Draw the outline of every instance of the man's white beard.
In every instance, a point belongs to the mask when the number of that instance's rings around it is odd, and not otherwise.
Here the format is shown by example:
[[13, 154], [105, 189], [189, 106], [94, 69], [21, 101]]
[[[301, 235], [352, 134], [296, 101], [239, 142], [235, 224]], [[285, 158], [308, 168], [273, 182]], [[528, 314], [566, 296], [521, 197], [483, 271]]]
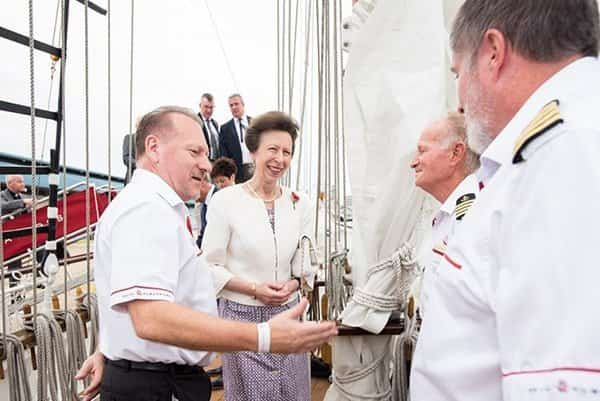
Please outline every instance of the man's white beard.
[[468, 144], [470, 149], [475, 153], [479, 155], [483, 153], [493, 140], [493, 139], [485, 130], [482, 123], [471, 116], [465, 116], [466, 127], [466, 131], [468, 139]]

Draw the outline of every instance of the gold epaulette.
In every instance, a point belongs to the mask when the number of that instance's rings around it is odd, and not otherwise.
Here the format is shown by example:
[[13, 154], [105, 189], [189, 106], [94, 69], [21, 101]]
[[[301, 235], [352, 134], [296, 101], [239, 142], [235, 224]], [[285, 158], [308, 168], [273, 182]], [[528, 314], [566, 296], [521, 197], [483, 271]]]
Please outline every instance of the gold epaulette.
[[456, 202], [456, 206], [454, 212], [456, 220], [461, 220], [475, 201], [476, 197], [475, 193], [467, 193], [458, 198]]
[[559, 100], [554, 100], [545, 105], [542, 109], [523, 131], [515, 143], [513, 154], [513, 164], [519, 163], [523, 161], [522, 152], [530, 142], [555, 126], [563, 122], [559, 109]]

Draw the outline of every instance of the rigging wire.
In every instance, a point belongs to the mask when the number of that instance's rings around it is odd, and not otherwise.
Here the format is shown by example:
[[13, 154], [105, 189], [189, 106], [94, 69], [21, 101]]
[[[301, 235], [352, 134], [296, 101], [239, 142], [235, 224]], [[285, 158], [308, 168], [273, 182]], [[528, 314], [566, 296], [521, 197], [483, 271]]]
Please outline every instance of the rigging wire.
[[[108, 202], [111, 203], [112, 191], [112, 172], [111, 168], [112, 160], [111, 153], [112, 141], [111, 143], [112, 135], [112, 121], [111, 106], [112, 102], [111, 93], [111, 0], [108, 0], [107, 9], [107, 133], [108, 139], [107, 137], [108, 175]], [[129, 152], [131, 155], [131, 147]]]
[[239, 87], [229, 60], [229, 58], [224, 45], [221, 37], [220, 32], [214, 18], [208, 3], [208, 0], [203, 0], [208, 13], [210, 19], [216, 34], [221, 51], [225, 59], [228, 70], [236, 93], [240, 92], [239, 91]]
[[129, 99], [129, 129], [128, 134], [134, 134], [129, 136], [128, 137], [128, 152], [129, 156], [128, 159], [127, 182], [131, 181], [132, 167], [133, 162], [131, 157], [133, 146], [135, 142], [135, 133], [133, 130], [133, 82], [134, 56], [134, 10], [135, 0], [131, 0], [131, 6], [130, 41], [130, 66]]
[[[63, 246], [64, 250], [63, 261], [63, 283], [66, 290], [68, 280], [67, 245], [68, 209], [66, 196], [67, 194], [67, 171], [66, 153], [67, 149], [66, 130], [66, 120], [64, 117], [62, 120], [62, 177], [63, 196], [62, 200], [63, 206]], [[61, 0], [61, 12], [62, 18], [61, 31], [62, 43], [61, 74], [61, 82], [63, 82], [63, 95], [66, 91], [65, 89], [66, 83], [65, 77], [66, 73], [66, 46], [67, 12], [65, 6], [65, 0]], [[64, 290], [64, 303], [65, 313], [67, 312], [68, 298], [68, 291]], [[61, 108], [63, 115], [66, 115], [65, 108], [65, 96], [61, 96], [62, 108]]]
[[304, 141], [304, 133], [309, 130], [305, 130], [305, 119], [306, 101], [308, 68], [310, 64], [310, 50], [311, 28], [311, 22], [312, 0], [309, 0], [308, 4], [308, 8], [306, 12], [306, 20], [305, 27], [306, 25], [305, 40], [305, 58], [304, 62], [303, 85], [302, 100], [300, 112], [300, 121], [302, 134], [299, 138], [299, 149], [297, 161], [298, 169], [296, 179], [296, 187], [300, 188], [300, 175], [302, 168], [302, 157]]
[[278, 0], [276, 10], [277, 14], [276, 21], [276, 26], [277, 48], [277, 59], [276, 63], [277, 67], [277, 110], [282, 111], [280, 106], [281, 102], [281, 98], [280, 91], [281, 93], [280, 76], [281, 71], [280, 64], [280, 54], [279, 56], [280, 48], [280, 3]]
[[90, 140], [89, 129], [89, 23], [88, 19], [89, 9], [89, 1], [85, 0], [84, 37], [85, 55], [84, 59], [85, 77], [85, 158], [85, 187], [86, 191], [85, 200], [86, 239], [86, 272], [87, 292], [88, 300], [91, 292], [91, 286], [90, 281], [91, 273], [90, 254], [91, 250], [90, 245], [90, 235], [91, 237], [90, 222], [91, 218], [90, 213], [90, 177], [89, 162], [90, 158], [89, 145], [89, 138]]
[[[53, 58], [56, 56], [51, 56], [51, 68], [50, 85], [47, 102], [46, 102], [48, 111], [50, 109], [50, 105], [51, 97], [53, 89], [55, 68], [57, 62], [57, 58]], [[52, 39], [51, 43], [54, 46], [56, 42], [55, 40], [57, 29], [59, 12], [61, 8], [60, 6], [61, 2], [57, 2], [57, 5], [55, 15]], [[50, 119], [45, 119], [43, 135], [41, 151], [40, 152], [40, 158], [42, 158], [45, 152], [47, 132], [48, 124]], [[61, 53], [61, 57], [64, 57], [64, 53]]]
[[[35, 122], [35, 81], [34, 58], [34, 21], [33, 0], [29, 0], [29, 50], [30, 72], [30, 123], [32, 168], [31, 175], [32, 201], [32, 251], [33, 292], [34, 300], [37, 300], [37, 260], [36, 256], [37, 242], [37, 213], [35, 212], [37, 208], [37, 187], [36, 183], [37, 177], [36, 149]], [[37, 316], [37, 302], [33, 303], [33, 310], [34, 320]]]
[[[343, 65], [343, 54], [340, 42], [339, 57], [340, 64], [339, 68], [340, 78], [340, 106], [341, 122], [340, 120], [341, 128], [341, 142], [342, 152], [341, 150], [342, 158], [341, 162], [342, 164], [342, 186], [344, 222], [343, 227], [343, 238], [344, 250], [348, 252], [347, 218], [349, 209], [347, 203], [347, 192], [346, 183], [347, 179], [346, 172], [346, 143], [345, 139], [344, 114], [344, 104]], [[340, 29], [340, 37], [341, 39], [342, 19], [342, 9], [341, 4], [338, 10], [338, 29]]]

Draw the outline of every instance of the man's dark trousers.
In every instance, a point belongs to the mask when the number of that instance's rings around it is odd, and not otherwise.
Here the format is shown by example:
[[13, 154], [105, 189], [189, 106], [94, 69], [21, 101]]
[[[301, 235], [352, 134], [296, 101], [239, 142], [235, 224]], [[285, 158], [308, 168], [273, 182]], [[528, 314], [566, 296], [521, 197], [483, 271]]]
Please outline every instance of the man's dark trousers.
[[209, 377], [201, 367], [174, 365], [175, 364], [136, 363], [123, 360], [115, 361], [105, 360], [105, 364], [101, 388], [100, 401], [172, 401], [172, 395], [180, 401], [209, 401], [211, 394], [211, 386]]

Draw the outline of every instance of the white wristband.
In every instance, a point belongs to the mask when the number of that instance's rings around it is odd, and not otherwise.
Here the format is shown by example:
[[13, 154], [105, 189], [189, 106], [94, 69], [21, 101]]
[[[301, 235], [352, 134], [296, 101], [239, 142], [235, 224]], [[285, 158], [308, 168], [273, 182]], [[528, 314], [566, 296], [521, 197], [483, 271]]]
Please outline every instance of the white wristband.
[[270, 353], [271, 338], [271, 334], [270, 327], [268, 322], [265, 322], [257, 324], [258, 334], [258, 353]]

